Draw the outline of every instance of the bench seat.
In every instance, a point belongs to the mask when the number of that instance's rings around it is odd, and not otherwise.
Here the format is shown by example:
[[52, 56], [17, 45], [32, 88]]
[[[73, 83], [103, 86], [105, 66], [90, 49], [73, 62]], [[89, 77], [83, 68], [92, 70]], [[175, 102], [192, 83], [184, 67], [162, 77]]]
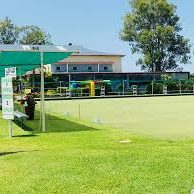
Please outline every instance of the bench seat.
[[[29, 118], [28, 115], [27, 115], [24, 113], [18, 111], [14, 111], [14, 115], [16, 118], [16, 120], [20, 122], [21, 123], [21, 127], [22, 129], [24, 125], [23, 121], [24, 119], [28, 119]], [[20, 120], [21, 121], [19, 121], [19, 120]]]
[[27, 117], [29, 116], [24, 113], [18, 111], [14, 111], [14, 116], [18, 117], [16, 118], [22, 118], [20, 119], [25, 118], [29, 118]]

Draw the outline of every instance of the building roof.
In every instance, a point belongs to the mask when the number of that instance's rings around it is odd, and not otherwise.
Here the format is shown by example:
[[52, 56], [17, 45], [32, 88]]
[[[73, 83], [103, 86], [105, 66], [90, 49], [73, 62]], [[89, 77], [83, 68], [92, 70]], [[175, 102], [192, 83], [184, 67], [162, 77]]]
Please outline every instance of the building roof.
[[122, 54], [110, 53], [98, 51], [85, 48], [83, 46], [79, 45], [68, 44], [70, 45], [65, 45], [63, 46], [69, 50], [74, 50], [78, 52], [75, 53], [71, 55], [78, 56], [89, 56], [87, 55], [92, 56], [118, 56], [122, 57], [126, 56]]
[[[70, 52], [66, 46], [58, 45], [22, 45], [6, 44], [0, 44], [0, 51], [34, 51], [41, 50], [47, 52], [68, 52], [66, 51]], [[74, 50], [75, 53], [78, 50]], [[70, 47], [69, 47], [70, 49], [72, 48]]]
[[10, 44], [12, 45], [6, 44], [0, 44], [0, 51], [28, 51], [39, 50], [43, 50], [46, 52], [56, 52], [54, 51], [60, 52], [71, 51], [76, 52], [72, 55], [87, 55], [94, 56], [92, 55], [99, 56], [119, 56], [123, 57], [126, 56], [122, 54], [110, 53], [98, 51], [85, 48], [83, 46], [79, 45], [71, 45], [73, 44], [65, 45], [16, 45]]

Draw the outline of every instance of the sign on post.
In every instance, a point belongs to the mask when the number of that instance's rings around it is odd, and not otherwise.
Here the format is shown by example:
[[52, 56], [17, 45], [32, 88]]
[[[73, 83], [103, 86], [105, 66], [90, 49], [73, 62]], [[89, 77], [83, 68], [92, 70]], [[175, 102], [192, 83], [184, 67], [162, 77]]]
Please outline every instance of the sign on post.
[[12, 78], [16, 77], [16, 67], [11, 67], [9, 68], [5, 68], [5, 77], [12, 77]]
[[1, 83], [2, 99], [2, 118], [4, 119], [13, 120], [14, 118], [14, 110], [13, 97], [13, 93], [12, 78], [10, 77], [3, 77], [5, 78], [1, 78]]

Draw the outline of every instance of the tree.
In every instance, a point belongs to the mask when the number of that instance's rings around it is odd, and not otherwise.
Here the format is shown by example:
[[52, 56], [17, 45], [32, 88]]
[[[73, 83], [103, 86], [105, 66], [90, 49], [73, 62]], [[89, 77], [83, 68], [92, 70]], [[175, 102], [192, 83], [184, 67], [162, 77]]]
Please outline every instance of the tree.
[[49, 34], [42, 31], [39, 27], [35, 26], [26, 26], [22, 28], [22, 31], [23, 35], [20, 41], [20, 44], [27, 44], [38, 45], [36, 44], [42, 45], [46, 45], [51, 44], [51, 42], [50, 38], [51, 38]]
[[10, 20], [7, 16], [5, 19], [0, 21], [0, 44], [21, 44], [44, 45], [51, 44], [50, 35], [47, 33], [41, 30], [39, 27], [35, 26], [19, 26], [12, 23], [11, 18]]
[[19, 34], [21, 31], [20, 27], [19, 27], [12, 23], [12, 22], [7, 16], [4, 20], [0, 21], [0, 44], [12, 44], [17, 43], [19, 38]]
[[182, 29], [179, 23], [179, 18], [176, 14], [176, 6], [170, 3], [166, 0], [130, 0], [131, 12], [126, 14], [124, 17], [124, 23], [123, 28], [120, 34], [120, 38], [124, 41], [128, 42], [130, 46], [133, 53], [137, 53], [141, 56], [137, 62], [137, 65], [141, 65], [141, 69], [156, 72], [171, 70], [176, 70], [180, 64], [185, 64], [189, 62], [190, 56], [190, 47], [189, 40], [185, 38], [180, 33]]

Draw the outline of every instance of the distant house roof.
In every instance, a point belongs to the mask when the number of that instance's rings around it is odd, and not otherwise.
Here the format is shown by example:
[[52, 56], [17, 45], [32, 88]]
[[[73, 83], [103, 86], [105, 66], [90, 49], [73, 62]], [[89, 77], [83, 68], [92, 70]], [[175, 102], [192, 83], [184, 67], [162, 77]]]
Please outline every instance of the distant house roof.
[[110, 53], [98, 51], [93, 50], [82, 47], [84, 46], [78, 45], [71, 45], [73, 44], [65, 45], [58, 45], [60, 46], [54, 45], [11, 45], [7, 44], [4, 45], [0, 44], [0, 51], [26, 51], [37, 50], [38, 47], [38, 50], [51, 51], [71, 51], [77, 52], [72, 55], [80, 56], [78, 55], [87, 55], [94, 56], [92, 55], [103, 56], [119, 56], [123, 57], [126, 56], [122, 54]]
[[[57, 45], [22, 45], [6, 44], [0, 44], [0, 51], [29, 51], [38, 50], [42, 50], [46, 52], [65, 52], [70, 51], [65, 47], [67, 46]], [[71, 48], [70, 46], [69, 48]], [[76, 52], [75, 50], [74, 52]]]
[[118, 56], [122, 57], [126, 56], [122, 54], [110, 53], [98, 51], [85, 48], [83, 46], [79, 45], [74, 45], [70, 44], [68, 45], [64, 45], [65, 48], [69, 50], [74, 50], [78, 52], [75, 53], [71, 55], [78, 56], [82, 55], [84, 56], [88, 55], [91, 56]]

